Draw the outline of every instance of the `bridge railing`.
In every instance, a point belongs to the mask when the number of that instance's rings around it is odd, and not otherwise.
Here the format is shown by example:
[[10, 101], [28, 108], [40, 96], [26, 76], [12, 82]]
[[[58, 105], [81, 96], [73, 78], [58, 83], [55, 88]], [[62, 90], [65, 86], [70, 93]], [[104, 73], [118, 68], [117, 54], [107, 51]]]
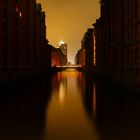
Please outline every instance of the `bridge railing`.
[[62, 71], [66, 70], [71, 69], [81, 70], [82, 72], [83, 68], [81, 65], [65, 65], [63, 66], [56, 66], [51, 68], [55, 71]]

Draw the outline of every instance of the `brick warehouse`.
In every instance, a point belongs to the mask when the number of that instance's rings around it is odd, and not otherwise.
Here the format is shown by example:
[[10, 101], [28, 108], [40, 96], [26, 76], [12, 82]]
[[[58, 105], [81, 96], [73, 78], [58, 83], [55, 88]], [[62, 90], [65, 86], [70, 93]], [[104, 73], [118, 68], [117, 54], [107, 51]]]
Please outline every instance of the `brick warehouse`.
[[102, 0], [101, 5], [101, 15], [100, 17], [94, 25], [95, 29], [96, 37], [96, 61], [97, 59], [96, 70], [98, 75], [112, 80], [128, 88], [138, 90], [139, 92], [140, 80], [140, 32], [139, 34], [140, 28], [140, 1], [134, 0], [133, 1], [129, 0], [111, 0], [113, 1], [106, 0]]
[[46, 32], [45, 17], [45, 15], [46, 17], [45, 12], [42, 11], [42, 9], [41, 4], [36, 4], [36, 23], [35, 40], [36, 43], [35, 48], [35, 53], [34, 62], [36, 69], [43, 71], [44, 70], [48, 68], [50, 68], [51, 64], [51, 49], [48, 44], [48, 41], [46, 39]]
[[[44, 68], [43, 67], [44, 64], [47, 64], [47, 68], [45, 65], [46, 70], [50, 69], [50, 58], [47, 57], [51, 57], [49, 56], [50, 50], [47, 46], [46, 34], [45, 17], [45, 13], [41, 11], [38, 14], [38, 11], [35, 0], [9, 0], [11, 1], [0, 0], [0, 69], [1, 75], [0, 73], [1, 80], [3, 79], [7, 79], [21, 77], [25, 75], [30, 75], [32, 74], [41, 72]], [[37, 36], [37, 33], [43, 35], [41, 36]], [[41, 40], [37, 44], [36, 40]], [[40, 22], [42, 24], [37, 24]], [[42, 64], [42, 68], [41, 70], [41, 66]], [[40, 18], [36, 18], [39, 17], [40, 15]], [[36, 51], [39, 50], [41, 51]], [[46, 55], [48, 56], [43, 56]], [[38, 70], [37, 68], [38, 65]]]
[[63, 66], [67, 64], [67, 55], [63, 53], [62, 49], [59, 47], [60, 48], [53, 47], [55, 46], [50, 45], [51, 51], [51, 66], [54, 67], [59, 66]]
[[79, 49], [75, 57], [75, 63], [78, 65], [83, 67], [84, 69], [85, 65], [85, 49], [81, 48], [82, 49]]
[[93, 28], [88, 28], [86, 32], [83, 37], [82, 41], [81, 42], [81, 50], [80, 48], [76, 55], [75, 60], [77, 65], [79, 65], [83, 67], [83, 71], [84, 70], [88, 72], [93, 72], [95, 64], [96, 64], [96, 60], [95, 47], [96, 47], [95, 44], [95, 32]]

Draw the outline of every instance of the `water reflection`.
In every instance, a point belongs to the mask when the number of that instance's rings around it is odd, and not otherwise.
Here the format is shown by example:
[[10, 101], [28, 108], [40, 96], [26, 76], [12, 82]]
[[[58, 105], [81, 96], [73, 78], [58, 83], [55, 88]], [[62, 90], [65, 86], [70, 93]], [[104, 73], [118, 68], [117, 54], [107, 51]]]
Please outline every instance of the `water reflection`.
[[66, 88], [64, 82], [61, 81], [59, 91], [59, 102], [62, 107], [64, 104], [66, 93]]
[[49, 76], [32, 80], [25, 81], [18, 83], [13, 84], [12, 86], [0, 87], [1, 94], [0, 103], [0, 139], [3, 140], [58, 140], [122, 140], [139, 139], [140, 135], [139, 133], [140, 127], [140, 94], [125, 90], [113, 84], [103, 80], [94, 80], [93, 75], [84, 74], [80, 72], [74, 71], [67, 71], [55, 73], [49, 77]]
[[93, 89], [93, 77], [91, 75], [87, 74], [85, 74], [84, 77], [85, 80], [84, 81], [85, 87], [83, 97], [84, 102], [87, 113], [91, 116], [94, 116], [95, 115], [93, 111], [93, 107], [94, 101], [93, 96], [94, 98], [93, 94], [94, 96]]
[[[105, 134], [105, 138], [102, 139], [111, 139], [115, 137], [118, 139], [122, 140], [139, 139], [140, 133], [139, 135], [140, 125], [140, 114], [139, 110], [140, 104], [140, 95], [137, 93], [129, 92], [119, 88], [113, 85], [107, 85], [106, 90], [102, 96], [105, 98], [101, 100], [102, 104], [104, 104], [104, 108], [102, 107], [100, 107], [99, 116], [99, 120], [97, 120], [102, 122], [102, 126], [106, 127], [106, 131], [105, 128], [101, 127], [100, 128], [103, 133], [103, 138]], [[100, 116], [102, 115], [100, 114], [104, 115], [104, 118]], [[111, 133], [112, 134], [107, 133], [109, 130]], [[106, 95], [106, 99], [105, 97]]]
[[140, 106], [140, 94], [125, 90], [120, 87], [106, 81], [102, 80], [92, 80], [92, 87], [90, 78], [85, 76], [86, 78], [85, 93], [85, 106], [88, 113], [94, 122], [96, 119], [96, 126], [97, 126], [100, 137], [101, 140], [122, 140], [139, 139], [140, 135], [139, 131], [140, 129], [140, 114], [139, 110]]
[[[51, 89], [47, 87], [49, 86], [50, 88], [50, 79], [46, 80], [46, 77], [45, 79], [41, 79], [26, 81], [15, 83], [13, 85], [9, 86], [0, 87], [1, 92], [0, 105], [0, 140], [41, 140], [43, 139], [45, 123], [45, 111], [47, 108], [48, 101], [50, 97], [50, 91]], [[45, 85], [47, 84], [48, 86]]]
[[50, 140], [54, 140], [58, 139], [63, 140], [78, 140], [76, 139], [85, 140], [99, 140], [95, 124], [89, 119], [84, 106], [83, 101], [82, 94], [84, 94], [84, 87], [85, 87], [83, 74], [81, 72], [73, 71], [64, 71], [66, 72], [57, 73], [53, 75], [52, 84], [52, 96], [48, 106], [48, 110], [46, 112], [47, 119], [46, 122], [46, 135], [44, 139]]

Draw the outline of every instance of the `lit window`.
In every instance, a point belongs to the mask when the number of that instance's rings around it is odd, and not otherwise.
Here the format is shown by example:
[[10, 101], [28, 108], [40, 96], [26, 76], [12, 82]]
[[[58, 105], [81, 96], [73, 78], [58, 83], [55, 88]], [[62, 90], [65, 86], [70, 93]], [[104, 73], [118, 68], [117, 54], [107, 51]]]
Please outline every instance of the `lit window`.
[[19, 16], [22, 17], [22, 12], [19, 12]]

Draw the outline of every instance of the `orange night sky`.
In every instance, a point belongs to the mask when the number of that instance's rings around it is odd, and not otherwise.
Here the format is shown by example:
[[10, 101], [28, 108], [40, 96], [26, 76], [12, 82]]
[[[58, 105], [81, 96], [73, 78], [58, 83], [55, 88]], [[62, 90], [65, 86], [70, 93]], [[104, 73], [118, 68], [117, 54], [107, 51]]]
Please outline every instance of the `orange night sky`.
[[76, 54], [78, 49], [81, 48], [81, 41], [85, 32], [86, 32], [87, 28], [93, 27], [92, 26], [92, 24], [95, 23], [96, 19], [98, 18], [100, 13], [99, 11], [100, 3], [99, 5], [99, 0], [38, 0], [36, 1], [42, 3], [43, 10], [46, 12], [46, 16], [47, 34], [47, 38], [49, 41], [49, 43], [56, 47], [57, 47], [59, 43], [61, 40], [67, 43], [68, 47], [68, 60], [72, 62], [73, 63], [74, 62], [74, 58]]

